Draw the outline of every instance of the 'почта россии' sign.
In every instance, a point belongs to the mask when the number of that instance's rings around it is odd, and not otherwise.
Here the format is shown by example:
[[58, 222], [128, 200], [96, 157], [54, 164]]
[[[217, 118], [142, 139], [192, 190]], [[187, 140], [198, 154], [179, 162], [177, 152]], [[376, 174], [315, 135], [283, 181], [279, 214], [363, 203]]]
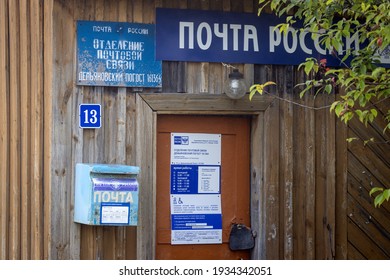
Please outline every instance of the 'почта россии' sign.
[[[162, 60], [237, 63], [264, 64], [289, 65], [299, 65], [308, 57], [313, 57], [318, 59], [327, 58], [327, 66], [340, 66], [340, 61], [329, 50], [325, 50], [321, 42], [320, 36], [313, 40], [310, 33], [300, 30], [300, 26], [290, 27], [286, 33], [281, 33], [276, 26], [285, 20], [267, 13], [259, 15], [252, 13], [238, 13], [214, 11], [175, 9], [159, 8], [156, 11], [156, 58]], [[359, 49], [359, 38], [352, 33], [344, 42], [345, 49]], [[381, 53], [381, 62], [387, 66], [390, 64], [390, 46]], [[342, 58], [345, 50], [336, 50]]]

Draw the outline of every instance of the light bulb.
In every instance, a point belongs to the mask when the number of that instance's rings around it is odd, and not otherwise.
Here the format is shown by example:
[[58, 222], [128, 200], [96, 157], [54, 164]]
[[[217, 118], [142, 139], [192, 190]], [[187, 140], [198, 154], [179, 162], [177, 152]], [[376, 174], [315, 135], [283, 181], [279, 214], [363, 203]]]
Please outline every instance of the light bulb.
[[243, 78], [243, 74], [242, 74], [236, 69], [235, 68], [231, 74], [229, 74], [229, 79], [225, 84], [224, 91], [227, 96], [233, 99], [239, 99], [243, 97], [246, 93], [247, 87], [245, 80]]

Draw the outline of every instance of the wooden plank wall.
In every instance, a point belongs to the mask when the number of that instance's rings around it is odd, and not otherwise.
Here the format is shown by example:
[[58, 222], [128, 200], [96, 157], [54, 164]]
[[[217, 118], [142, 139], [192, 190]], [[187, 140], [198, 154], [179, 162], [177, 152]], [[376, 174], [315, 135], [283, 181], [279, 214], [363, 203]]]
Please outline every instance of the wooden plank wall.
[[335, 237], [336, 217], [335, 212], [336, 192], [336, 156], [337, 148], [336, 144], [337, 134], [335, 117], [329, 113], [329, 106], [335, 98], [331, 95], [317, 95], [315, 98], [309, 94], [302, 99], [298, 98], [298, 90], [291, 86], [305, 80], [305, 76], [292, 66], [266, 66], [255, 66], [255, 82], [260, 84], [270, 80], [277, 82], [277, 87], [273, 88], [269, 93], [279, 96], [265, 113], [264, 173], [265, 197], [266, 204], [265, 237], [266, 259], [332, 259], [336, 257], [335, 248]]
[[[374, 105], [379, 113], [377, 121], [375, 123], [365, 126], [356, 120], [351, 121], [348, 133], [348, 137], [353, 137], [358, 139], [348, 144], [348, 164], [347, 207], [347, 246], [348, 250], [347, 259], [390, 259], [390, 203], [385, 203], [379, 208], [375, 208], [369, 195], [369, 192], [372, 186], [385, 187], [390, 187], [390, 133], [387, 131], [384, 135], [383, 130], [385, 126], [384, 115], [390, 108], [390, 101], [386, 100]], [[364, 142], [374, 137], [374, 141], [368, 141], [365, 146]]]
[[19, 0], [15, 1], [1, 0], [0, 5], [0, 129], [0, 244], [0, 259], [44, 259], [44, 234], [46, 230], [44, 220], [43, 191], [44, 141], [43, 133], [45, 125], [43, 121], [45, 104], [42, 73], [44, 56], [43, 51], [43, 0]]
[[[55, 18], [53, 34], [55, 34], [54, 54], [56, 65], [54, 80], [58, 82], [53, 93], [53, 99], [56, 104], [53, 108], [57, 107], [53, 115], [53, 146], [53, 153], [57, 156], [51, 161], [54, 172], [51, 185], [56, 187], [52, 192], [52, 199], [62, 203], [53, 209], [52, 218], [53, 228], [51, 250], [51, 259], [134, 259], [136, 255], [136, 227], [96, 227], [80, 225], [72, 223], [73, 195], [71, 186], [74, 185], [74, 168], [76, 162], [122, 164], [135, 165], [136, 159], [135, 139], [136, 111], [136, 89], [129, 88], [91, 87], [83, 87], [75, 86], [76, 48], [76, 20], [113, 21], [153, 23], [155, 6], [154, 1], [110, 1], [106, 0], [90, 1], [78, 1], [55, 1], [53, 16]], [[78, 107], [80, 103], [101, 103], [103, 119], [102, 128], [94, 130], [83, 130], [78, 127]]]
[[[248, 11], [253, 10], [253, 1], [168, 1], [135, 1], [120, 0], [116, 1], [100, 0], [96, 1], [88, 0], [74, 1], [54, 1], [53, 14], [53, 57], [54, 61], [53, 78], [53, 118], [52, 146], [53, 156], [51, 162], [53, 172], [50, 185], [56, 187], [51, 190], [53, 201], [60, 202], [52, 209], [51, 218], [52, 242], [50, 246], [50, 258], [57, 259], [71, 258], [76, 259], [131, 259], [136, 257], [136, 228], [102, 227], [80, 226], [72, 223], [73, 196], [72, 188], [74, 177], [74, 163], [79, 162], [118, 163], [135, 165], [137, 156], [136, 149], [136, 122], [137, 118], [136, 93], [158, 91], [162, 90], [126, 89], [104, 87], [75, 87], [76, 52], [75, 48], [76, 20], [119, 21], [153, 23], [155, 19], [155, 7], [170, 7]], [[225, 78], [229, 72], [221, 64], [173, 62], [163, 62], [164, 79], [162, 92], [220, 93]], [[83, 103], [101, 103], [103, 107], [103, 122], [101, 130], [81, 130], [78, 126], [78, 104]], [[252, 66], [238, 65], [249, 73]]]
[[[138, 92], [189, 93], [221, 94], [224, 82], [231, 69], [219, 63], [163, 62], [163, 89], [148, 89], [76, 86], [76, 20], [119, 21], [154, 23], [156, 7], [184, 8], [244, 12], [257, 11], [257, 0], [115, 0], [0, 0], [0, 255], [0, 259], [136, 259], [137, 251], [145, 252], [153, 247], [141, 248], [137, 241], [137, 229], [133, 227], [104, 227], [82, 226], [73, 222], [73, 192], [75, 162], [119, 163], [133, 165], [144, 162], [144, 155], [137, 151], [137, 144], [147, 136], [142, 133], [142, 114], [151, 109], [140, 102]], [[268, 259], [304, 259], [389, 258], [388, 207], [374, 209], [367, 195], [369, 183], [389, 186], [389, 145], [359, 146], [358, 142], [347, 145], [345, 138], [356, 135], [364, 139], [369, 136], [365, 130], [355, 125], [349, 129], [335, 119], [326, 106], [332, 103], [334, 96], [325, 95], [307, 96], [303, 99], [297, 98], [293, 85], [306, 80], [305, 76], [292, 66], [249, 65], [237, 64], [237, 68], [244, 73], [249, 83], [261, 83], [271, 80], [278, 84], [271, 88], [271, 94], [277, 97], [263, 114], [264, 122], [254, 123], [251, 129], [263, 131], [263, 139], [256, 139], [262, 146], [252, 150], [262, 154], [263, 162], [258, 163], [261, 169], [253, 184], [262, 182], [264, 188], [261, 193], [251, 193], [259, 196], [262, 233], [257, 238], [263, 250], [255, 256]], [[80, 103], [101, 103], [103, 110], [103, 128], [92, 130], [78, 128], [78, 107]], [[382, 124], [373, 124], [375, 135], [379, 137]], [[153, 254], [138, 252], [139, 257], [152, 258]], [[152, 158], [153, 149], [142, 152]], [[379, 105], [384, 113], [389, 103]], [[373, 245], [362, 247], [366, 241]], [[153, 223], [152, 219], [141, 222]]]

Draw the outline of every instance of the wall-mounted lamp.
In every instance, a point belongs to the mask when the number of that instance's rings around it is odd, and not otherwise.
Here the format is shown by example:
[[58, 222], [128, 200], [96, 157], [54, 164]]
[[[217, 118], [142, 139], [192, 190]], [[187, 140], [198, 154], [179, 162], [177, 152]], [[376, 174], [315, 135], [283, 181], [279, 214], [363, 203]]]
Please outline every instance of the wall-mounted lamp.
[[233, 99], [239, 99], [243, 97], [246, 93], [247, 89], [247, 86], [242, 73], [239, 72], [238, 69], [233, 69], [233, 72], [229, 74], [229, 79], [225, 83], [224, 91], [227, 96]]

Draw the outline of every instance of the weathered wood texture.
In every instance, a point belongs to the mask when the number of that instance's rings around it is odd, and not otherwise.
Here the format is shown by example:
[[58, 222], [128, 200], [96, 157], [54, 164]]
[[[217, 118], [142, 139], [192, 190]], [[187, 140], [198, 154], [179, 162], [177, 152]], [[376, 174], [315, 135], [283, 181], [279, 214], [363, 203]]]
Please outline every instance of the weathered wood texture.
[[[329, 112], [329, 106], [336, 96], [322, 95], [312, 96], [308, 95], [302, 99], [298, 98], [289, 85], [305, 81], [305, 76], [291, 67], [279, 66], [255, 66], [255, 82], [260, 83], [271, 80], [279, 85], [270, 91], [271, 95], [276, 95], [277, 99], [265, 113], [264, 136], [264, 194], [262, 210], [266, 212], [266, 217], [263, 222], [264, 236], [261, 240], [264, 244], [264, 259], [344, 259], [365, 258], [370, 259], [389, 258], [390, 238], [388, 225], [390, 217], [388, 204], [378, 208], [373, 207], [373, 199], [369, 197], [368, 193], [372, 186], [388, 187], [390, 178], [389, 150], [389, 133], [383, 134], [384, 123], [383, 115], [390, 107], [389, 100], [375, 104], [381, 114], [376, 122], [366, 127], [355, 119], [347, 126], [335, 119], [334, 115]], [[347, 137], [355, 137], [359, 139], [347, 145]], [[364, 145], [364, 141], [375, 137], [375, 141]]]
[[336, 135], [335, 118], [329, 112], [328, 106], [333, 100], [334, 96], [320, 95], [315, 97], [308, 95], [301, 100], [290, 86], [306, 78], [293, 67], [289, 66], [255, 66], [255, 82], [260, 83], [271, 80], [276, 82], [277, 86], [270, 89], [270, 94], [278, 97], [265, 113], [264, 136], [264, 204], [263, 209], [267, 212], [264, 224], [265, 259], [335, 259], [335, 230], [336, 224], [335, 205]]
[[[73, 208], [73, 193], [74, 167], [76, 162], [94, 163], [125, 164], [136, 165], [136, 95], [131, 88], [75, 87], [76, 48], [75, 39], [77, 20], [139, 22], [150, 23], [154, 22], [154, 3], [149, 1], [55, 1], [53, 17], [58, 19], [53, 24], [53, 34], [61, 34], [61, 38], [55, 39], [53, 48], [57, 69], [53, 80], [62, 82], [55, 84], [58, 88], [53, 93], [53, 98], [61, 109], [55, 112], [52, 122], [60, 124], [53, 127], [53, 150], [56, 155], [64, 155], [52, 160], [53, 170], [60, 170], [59, 175], [55, 173], [52, 180], [52, 185], [60, 186], [52, 194], [52, 199], [64, 201], [62, 205], [53, 209], [53, 217], [57, 216], [67, 217], [64, 219], [52, 218], [53, 228], [51, 250], [51, 258], [58, 259], [70, 258], [93, 259], [136, 259], [136, 227], [96, 227], [74, 225], [72, 213], [68, 211]], [[93, 130], [83, 130], [78, 127], [78, 107], [79, 103], [101, 103], [103, 120], [101, 129]], [[70, 138], [63, 138], [64, 131]], [[70, 174], [62, 179], [61, 174]]]
[[[347, 259], [390, 259], [390, 207], [389, 203], [385, 203], [379, 208], [375, 208], [373, 204], [373, 199], [369, 196], [369, 192], [372, 186], [385, 187], [390, 187], [390, 132], [383, 134], [384, 125], [384, 113], [390, 109], [390, 102], [387, 100], [375, 105], [379, 113], [379, 118], [375, 123], [365, 126], [356, 120], [351, 121], [348, 133], [348, 137], [354, 137], [358, 139], [348, 144], [348, 160], [347, 211], [345, 216], [347, 224]], [[369, 141], [372, 137], [374, 141]], [[364, 142], [368, 140], [366, 144]]]
[[[281, 259], [334, 259], [389, 258], [389, 205], [375, 209], [368, 194], [370, 186], [390, 186], [389, 135], [383, 135], [383, 118], [366, 128], [355, 121], [348, 128], [336, 120], [327, 107], [334, 99], [333, 95], [307, 96], [300, 100], [293, 85], [307, 78], [293, 66], [246, 65], [240, 64], [233, 65], [245, 74], [248, 84], [274, 80], [278, 85], [270, 88], [270, 96], [252, 102], [250, 108], [246, 101], [236, 102], [228, 100], [221, 95], [224, 83], [231, 69], [219, 63], [163, 62], [163, 89], [144, 89], [76, 86], [76, 21], [81, 20], [155, 23], [155, 7], [185, 8], [243, 12], [256, 12], [257, 1], [212, 0], [115, 0], [0, 0], [0, 259], [153, 259], [155, 214], [150, 212], [155, 204], [155, 141], [153, 131], [158, 113], [181, 113], [192, 113], [200, 107], [206, 113], [226, 114], [226, 109], [253, 115], [252, 127], [251, 224], [259, 230], [252, 258]], [[117, 163], [141, 166], [140, 227], [98, 227], [78, 225], [73, 222], [74, 172], [76, 162], [95, 163]], [[103, 128], [92, 130], [78, 128], [78, 106], [82, 103], [101, 103], [103, 110]], [[380, 143], [364, 145], [360, 139], [347, 145], [346, 137], [358, 137], [364, 141], [373, 137]], [[390, 108], [389, 100], [375, 105], [382, 114]], [[155, 95], [173, 93], [165, 104]], [[207, 102], [210, 95], [217, 97], [211, 102]]]
[[42, 71], [44, 54], [43, 49], [43, 1], [37, 0], [30, 1], [24, 0], [16, 1], [0, 0], [0, 130], [0, 202], [1, 206], [0, 217], [0, 259], [43, 259], [44, 253], [43, 169], [44, 164], [43, 127], [44, 104], [43, 77]]

